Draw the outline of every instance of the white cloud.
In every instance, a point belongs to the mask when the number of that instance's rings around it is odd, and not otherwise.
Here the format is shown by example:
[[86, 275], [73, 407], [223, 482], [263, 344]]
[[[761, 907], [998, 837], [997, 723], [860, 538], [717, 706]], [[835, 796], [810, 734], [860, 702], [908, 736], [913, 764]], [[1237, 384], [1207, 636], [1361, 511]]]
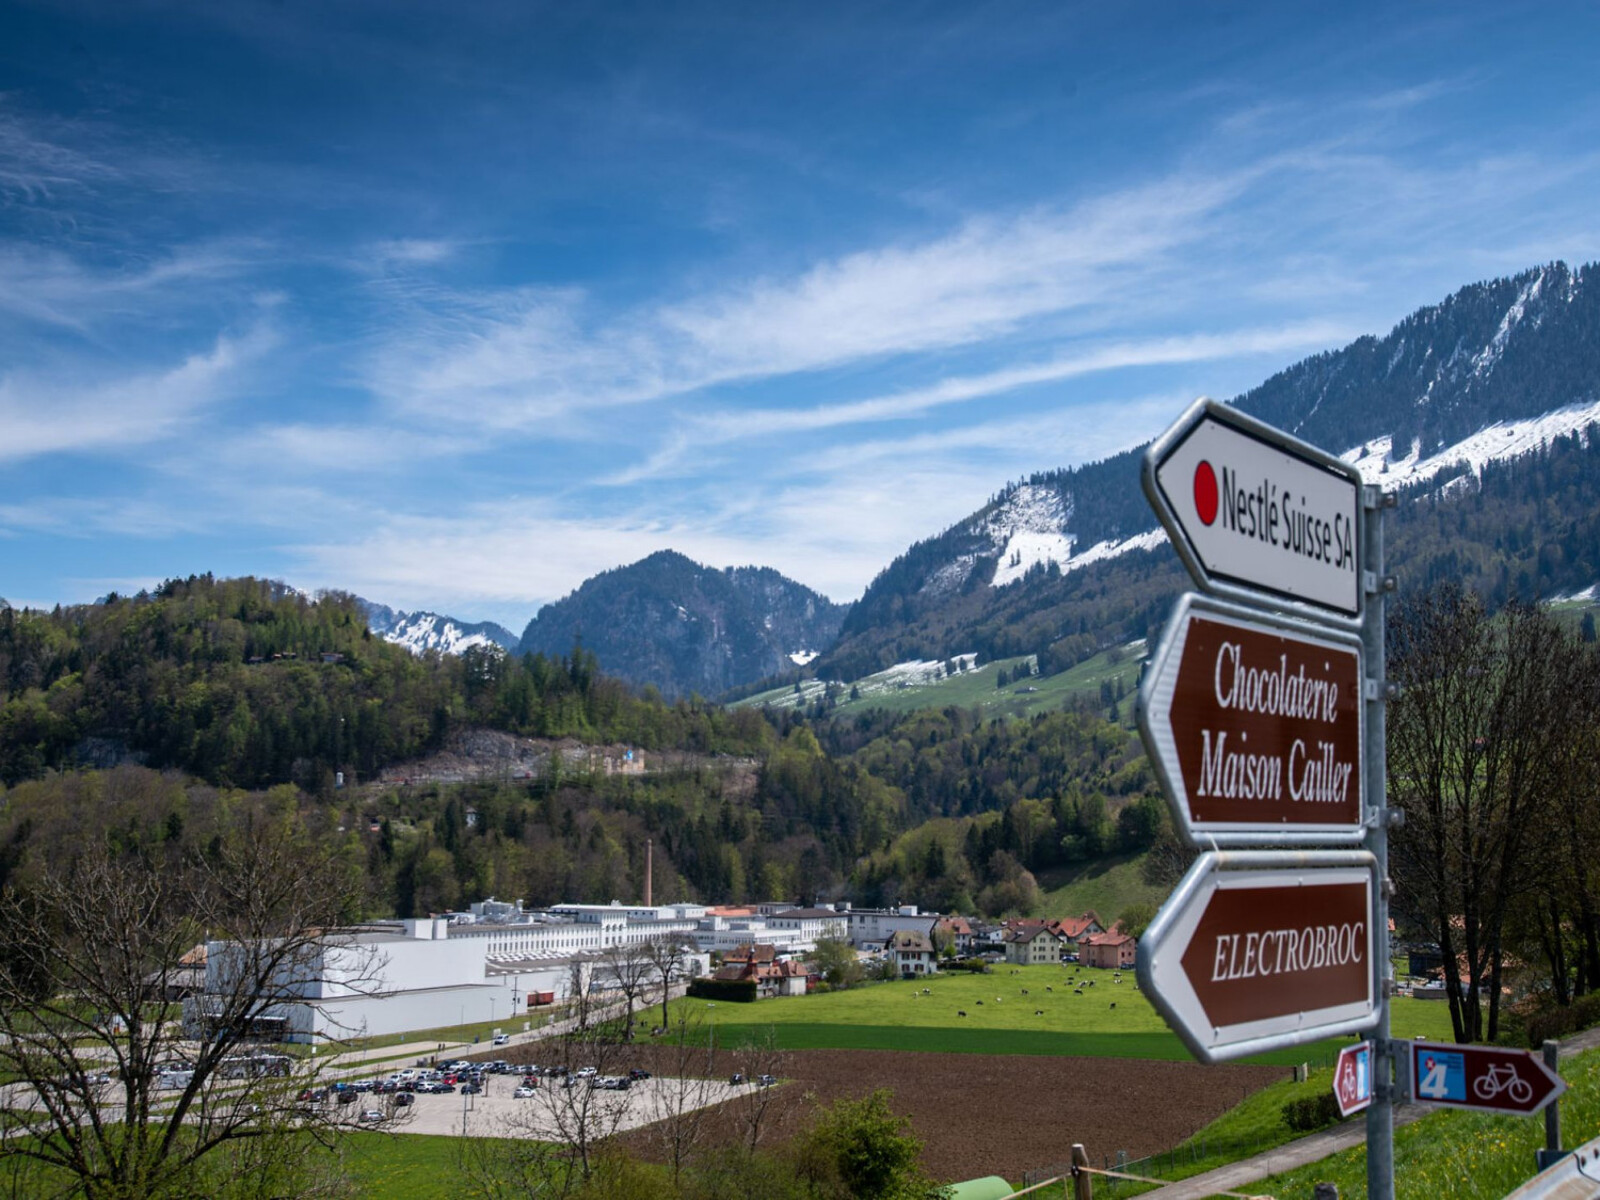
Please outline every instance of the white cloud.
[[368, 374], [375, 392], [414, 415], [452, 405], [495, 428], [523, 428], [573, 411], [666, 398], [734, 381], [766, 379], [889, 356], [961, 347], [1010, 335], [1029, 320], [1101, 304], [1137, 278], [1160, 270], [1165, 253], [1204, 236], [1207, 219], [1243, 186], [1247, 177], [1174, 178], [1063, 209], [1040, 208], [1019, 215], [972, 219], [941, 239], [872, 249], [819, 264], [796, 277], [731, 284], [691, 298], [609, 315], [595, 315], [595, 304], [580, 292], [525, 289], [439, 301], [421, 318], [385, 340]]
[[262, 323], [241, 336], [220, 335], [209, 350], [191, 355], [174, 367], [94, 382], [70, 381], [17, 371], [0, 377], [0, 426], [6, 433], [0, 444], [0, 462], [51, 453], [120, 451], [169, 437], [219, 402], [239, 392], [245, 368], [260, 359], [275, 343], [275, 334]]

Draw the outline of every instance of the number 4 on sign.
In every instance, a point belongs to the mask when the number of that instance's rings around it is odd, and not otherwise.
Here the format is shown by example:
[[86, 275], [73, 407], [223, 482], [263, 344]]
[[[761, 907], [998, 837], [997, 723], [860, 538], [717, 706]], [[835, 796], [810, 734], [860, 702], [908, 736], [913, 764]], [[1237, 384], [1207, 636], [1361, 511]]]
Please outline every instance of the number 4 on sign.
[[1449, 1076], [1449, 1064], [1439, 1056], [1429, 1056], [1424, 1061], [1425, 1072], [1418, 1086], [1418, 1094], [1431, 1099], [1451, 1099]]

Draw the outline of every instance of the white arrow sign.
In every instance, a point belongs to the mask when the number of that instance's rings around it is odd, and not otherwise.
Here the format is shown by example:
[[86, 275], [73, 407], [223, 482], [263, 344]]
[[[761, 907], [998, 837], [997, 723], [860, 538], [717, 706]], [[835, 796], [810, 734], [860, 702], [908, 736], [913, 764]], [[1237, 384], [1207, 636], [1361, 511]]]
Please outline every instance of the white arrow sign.
[[1377, 1020], [1372, 918], [1374, 859], [1370, 852], [1353, 851], [1270, 851], [1211, 852], [1201, 855], [1140, 939], [1136, 964], [1141, 987], [1186, 1045], [1203, 1061], [1216, 1062], [1370, 1028]]
[[1210, 592], [1259, 603], [1262, 593], [1350, 623], [1361, 617], [1363, 595], [1360, 557], [1361, 477], [1349, 464], [1215, 401], [1201, 398], [1148, 450], [1142, 468], [1146, 493], [1196, 582]]

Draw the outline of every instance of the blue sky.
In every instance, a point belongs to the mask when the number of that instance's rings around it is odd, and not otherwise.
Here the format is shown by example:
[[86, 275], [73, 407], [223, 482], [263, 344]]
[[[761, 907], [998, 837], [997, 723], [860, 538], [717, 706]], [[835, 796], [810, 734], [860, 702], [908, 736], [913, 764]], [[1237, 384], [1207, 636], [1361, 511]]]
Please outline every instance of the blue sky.
[[1103, 457], [1154, 435], [1196, 394], [1232, 396], [1306, 355], [1376, 331], [1465, 283], [1553, 260], [1600, 259], [1600, 8], [1593, 4], [634, 4], [264, 0], [98, 4], [15, 0], [0, 9], [0, 594], [16, 605], [80, 601], [194, 572], [266, 575], [514, 627], [595, 572], [670, 546], [712, 565], [768, 564], [843, 601], [897, 554], [975, 509], [1010, 478]]

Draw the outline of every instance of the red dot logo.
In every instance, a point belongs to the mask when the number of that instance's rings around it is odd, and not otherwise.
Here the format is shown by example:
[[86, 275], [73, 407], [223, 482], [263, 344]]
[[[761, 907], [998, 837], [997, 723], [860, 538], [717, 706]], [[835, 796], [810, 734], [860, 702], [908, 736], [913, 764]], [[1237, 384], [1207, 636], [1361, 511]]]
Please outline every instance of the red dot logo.
[[1196, 468], [1194, 478], [1194, 497], [1197, 513], [1201, 522], [1207, 526], [1212, 525], [1217, 516], [1219, 501], [1219, 492], [1215, 473], [1209, 461], [1201, 460]]

